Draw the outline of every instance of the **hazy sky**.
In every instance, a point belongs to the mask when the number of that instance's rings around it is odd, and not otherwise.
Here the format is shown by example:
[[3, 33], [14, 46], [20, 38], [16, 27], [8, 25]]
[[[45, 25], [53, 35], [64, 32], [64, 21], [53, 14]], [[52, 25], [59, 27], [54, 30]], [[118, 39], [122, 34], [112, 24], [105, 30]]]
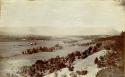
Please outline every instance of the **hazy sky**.
[[123, 7], [118, 4], [120, 3], [114, 0], [32, 0], [34, 1], [26, 0], [3, 0], [2, 2], [1, 19], [0, 26], [1, 30], [0, 32], [10, 33], [11, 34], [33, 34], [52, 35], [75, 35], [94, 34], [110, 34], [115, 33], [118, 31], [125, 30], [125, 11]]

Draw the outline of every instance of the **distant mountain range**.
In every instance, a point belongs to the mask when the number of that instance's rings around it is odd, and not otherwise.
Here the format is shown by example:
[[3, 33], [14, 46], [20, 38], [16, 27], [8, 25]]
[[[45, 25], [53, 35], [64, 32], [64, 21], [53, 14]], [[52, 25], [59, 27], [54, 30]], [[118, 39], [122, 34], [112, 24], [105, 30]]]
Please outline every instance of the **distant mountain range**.
[[[109, 35], [119, 35], [120, 33], [120, 32], [114, 29], [110, 28], [87, 28], [79, 27], [75, 27], [71, 28], [71, 27], [66, 28], [68, 27], [61, 29], [63, 28], [56, 27], [58, 28], [54, 27], [56, 28], [53, 27], [49, 28], [50, 27], [44, 28], [31, 28], [33, 29], [31, 30], [28, 29], [30, 28], [17, 28], [13, 27], [15, 28], [0, 28], [0, 41], [18, 41], [33, 40], [49, 40], [54, 38], [54, 36], [55, 38], [57, 33], [57, 36], [70, 36], [90, 38], [97, 38], [95, 37], [106, 35], [106, 36]], [[64, 30], [64, 32], [63, 32], [60, 30]], [[31, 31], [34, 30], [36, 31]]]
[[24, 41], [37, 40], [50, 40], [51, 38], [51, 36], [45, 36], [31, 35], [26, 36], [24, 35], [25, 36], [21, 36], [7, 35], [0, 35], [0, 41]]
[[[31, 35], [25, 36], [27, 35], [21, 36], [7, 35], [0, 35], [0, 42], [11, 41], [25, 41], [38, 40], [49, 40], [58, 38], [55, 36], [45, 36], [35, 35]], [[77, 36], [62, 36], [62, 38], [65, 37], [78, 37], [86, 39], [96, 38], [108, 36], [110, 35], [89, 35], [79, 36], [75, 35]]]
[[85, 35], [117, 35], [121, 33], [119, 32], [123, 30], [117, 30], [113, 28], [107, 27], [8, 27], [6, 28], [0, 28], [0, 35], [17, 35], [21, 36], [28, 35], [43, 35], [47, 36], [45, 35], [50, 36], [63, 36], [67, 35], [72, 36], [76, 35], [80, 36]]

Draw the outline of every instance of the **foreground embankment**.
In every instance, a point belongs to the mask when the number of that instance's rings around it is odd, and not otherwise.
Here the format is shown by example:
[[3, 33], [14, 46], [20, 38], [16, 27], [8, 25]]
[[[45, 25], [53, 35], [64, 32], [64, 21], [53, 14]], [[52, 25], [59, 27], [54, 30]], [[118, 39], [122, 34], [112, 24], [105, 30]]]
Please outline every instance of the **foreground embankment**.
[[95, 40], [95, 42], [99, 42], [103, 43], [104, 48], [108, 49], [106, 50], [111, 50], [111, 52], [108, 52], [108, 54], [99, 58], [99, 60], [97, 57], [96, 61], [96, 65], [97, 63], [98, 67], [102, 68], [100, 67], [106, 67], [106, 68], [101, 70], [97, 73], [96, 77], [124, 77], [124, 45], [125, 33], [124, 32], [120, 34], [122, 35], [120, 35], [107, 37], [105, 38], [100, 38]]

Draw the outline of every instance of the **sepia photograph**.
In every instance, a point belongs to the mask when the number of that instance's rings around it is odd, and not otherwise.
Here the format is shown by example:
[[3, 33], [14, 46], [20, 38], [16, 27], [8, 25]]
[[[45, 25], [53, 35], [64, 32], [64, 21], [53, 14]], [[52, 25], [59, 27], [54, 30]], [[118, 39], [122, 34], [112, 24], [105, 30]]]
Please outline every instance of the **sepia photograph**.
[[125, 58], [124, 60], [125, 52], [125, 0], [0, 0], [0, 77], [125, 77]]

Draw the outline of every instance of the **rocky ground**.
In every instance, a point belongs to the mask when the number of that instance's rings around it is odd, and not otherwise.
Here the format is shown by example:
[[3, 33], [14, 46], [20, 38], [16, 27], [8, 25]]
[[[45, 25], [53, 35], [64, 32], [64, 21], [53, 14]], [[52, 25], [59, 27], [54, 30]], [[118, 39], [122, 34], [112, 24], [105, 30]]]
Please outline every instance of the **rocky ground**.
[[[77, 60], [78, 59], [84, 59], [93, 54], [99, 51], [101, 47], [102, 44], [101, 43], [97, 43], [95, 46], [91, 46], [87, 49], [86, 50], [81, 52], [79, 51], [75, 51], [69, 54], [65, 57], [61, 57], [57, 56], [56, 58], [52, 58], [47, 60], [37, 60], [36, 63], [31, 66], [25, 66], [21, 68], [21, 72], [18, 72], [24, 76], [37, 77], [42, 77], [46, 75], [47, 74], [49, 74], [55, 72], [64, 68], [68, 68], [69, 71], [73, 71], [74, 69], [73, 62]], [[87, 70], [83, 70], [81, 71], [76, 71], [77, 74], [81, 75], [85, 75], [89, 72]]]
[[[27, 50], [22, 51], [22, 54], [18, 56], [6, 59], [9, 61], [9, 60], [12, 61], [12, 65], [14, 60], [18, 62], [24, 60], [31, 60], [31, 64], [30, 61], [29, 61], [25, 63], [29, 63], [26, 66], [24, 62], [23, 64], [18, 71], [14, 72], [17, 74], [10, 74], [8, 73], [6, 77], [125, 77], [123, 76], [124, 70], [124, 42], [125, 34], [124, 32], [120, 34], [122, 35], [104, 37], [96, 38], [92, 40], [89, 42], [85, 43], [86, 40], [82, 39], [77, 39], [77, 41], [66, 40], [65, 41], [61, 40], [60, 42], [53, 44], [51, 43], [53, 42], [47, 41], [49, 43], [41, 43], [40, 45], [26, 49]], [[47, 46], [50, 44], [52, 44], [53, 45]], [[83, 43], [81, 42], [82, 40], [83, 42]], [[14, 67], [16, 66], [14, 65], [13, 65]]]
[[108, 50], [109, 50], [108, 54], [104, 55], [106, 56], [101, 56], [101, 57], [96, 59], [96, 62], [99, 68], [104, 67], [106, 68], [101, 70], [97, 73], [96, 77], [124, 77], [124, 46], [125, 42], [124, 44], [125, 38], [125, 32], [122, 32], [124, 33], [120, 33], [122, 34], [118, 36], [115, 36], [104, 38], [97, 39], [96, 42], [102, 42], [104, 44], [104, 48]]
[[[60, 74], [56, 72], [59, 72], [57, 71], [67, 68], [69, 72], [70, 71], [69, 77], [82, 77], [87, 76], [87, 75], [89, 72], [90, 71], [86, 69], [82, 70], [74, 70], [78, 67], [75, 67], [74, 62], [80, 60], [90, 60], [86, 58], [90, 56], [91, 56], [95, 57], [94, 62], [97, 66], [97, 68], [101, 68], [101, 70], [100, 70], [96, 73], [96, 77], [124, 77], [124, 61], [123, 63], [124, 57], [123, 53], [124, 51], [124, 33], [120, 34], [122, 35], [116, 36], [112, 36], [104, 38], [101, 38], [93, 40], [90, 44], [96, 44], [93, 46], [90, 45], [87, 50], [81, 51], [75, 51], [69, 54], [65, 57], [61, 57], [57, 56], [56, 58], [52, 58], [47, 60], [37, 60], [34, 64], [30, 66], [26, 66], [22, 67], [20, 72], [19, 72], [22, 76], [27, 77], [27, 76], [34, 77], [42, 77], [52, 73], [54, 73], [54, 76], [50, 75], [50, 77], [61, 77], [57, 75]], [[102, 49], [106, 50], [106, 54], [98, 56], [93, 56], [93, 53], [94, 54], [100, 51], [101, 52], [100, 50], [104, 50]], [[66, 73], [64, 76], [60, 76], [63, 77], [68, 77], [68, 75]], [[83, 67], [80, 64], [81, 68]], [[83, 45], [78, 45], [81, 46]], [[65, 71], [64, 69], [63, 71]], [[88, 76], [90, 76], [89, 74]], [[47, 77], [49, 77], [48, 75]], [[95, 77], [94, 75], [93, 77]], [[87, 62], [86, 63], [87, 65]]]

